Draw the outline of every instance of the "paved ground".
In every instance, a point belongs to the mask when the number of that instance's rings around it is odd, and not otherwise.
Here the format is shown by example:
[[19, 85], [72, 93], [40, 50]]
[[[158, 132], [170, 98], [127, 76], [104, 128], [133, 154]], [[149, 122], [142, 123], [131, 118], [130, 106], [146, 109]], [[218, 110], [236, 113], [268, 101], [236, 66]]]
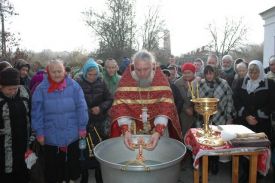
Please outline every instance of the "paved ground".
[[[209, 183], [231, 183], [231, 162], [227, 163], [219, 163], [219, 173], [216, 175], [211, 175], [211, 173], [209, 170]], [[181, 174], [178, 183], [193, 183], [193, 170], [191, 162], [191, 160], [190, 159], [183, 163], [181, 170]], [[273, 182], [272, 181], [272, 173], [275, 173], [270, 170], [269, 174], [265, 177], [258, 178], [258, 179], [257, 183], [275, 183]], [[89, 179], [89, 183], [96, 183], [95, 179], [94, 178], [94, 173], [92, 169], [89, 174], [90, 175]]]

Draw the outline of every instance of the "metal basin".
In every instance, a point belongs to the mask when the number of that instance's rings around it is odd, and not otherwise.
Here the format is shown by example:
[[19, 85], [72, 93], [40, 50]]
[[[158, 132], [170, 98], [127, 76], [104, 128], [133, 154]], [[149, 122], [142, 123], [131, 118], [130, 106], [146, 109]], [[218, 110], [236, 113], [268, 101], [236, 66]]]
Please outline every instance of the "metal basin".
[[[161, 137], [156, 148], [152, 152], [144, 149], [143, 152], [145, 167], [137, 164], [133, 164], [125, 165], [127, 161], [135, 160], [139, 150], [132, 151], [125, 147], [123, 140], [123, 137], [118, 137], [116, 138], [109, 139], [100, 143], [95, 147], [94, 151], [96, 159], [100, 162], [103, 180], [104, 183], [144, 183], [142, 182], [151, 183], [177, 183], [180, 173], [180, 163], [186, 151], [186, 147], [180, 142], [174, 139], [166, 137]], [[144, 137], [145, 142], [148, 142], [150, 136], [146, 135], [134, 135], [133, 138], [133, 142], [136, 143], [138, 137]]]

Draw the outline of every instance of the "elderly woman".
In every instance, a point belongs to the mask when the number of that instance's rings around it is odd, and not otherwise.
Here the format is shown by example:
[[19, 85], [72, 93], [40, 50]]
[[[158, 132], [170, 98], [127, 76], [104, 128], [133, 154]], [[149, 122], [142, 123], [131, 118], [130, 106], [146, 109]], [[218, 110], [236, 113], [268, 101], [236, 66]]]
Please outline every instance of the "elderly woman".
[[[271, 141], [271, 130], [272, 132], [270, 114], [273, 109], [274, 112], [275, 100], [275, 90], [274, 81], [265, 77], [263, 66], [261, 62], [256, 60], [254, 60], [249, 63], [247, 75], [242, 79], [239, 80], [234, 90], [234, 94], [233, 96], [234, 100], [234, 104], [237, 111], [237, 123], [241, 124], [247, 127], [255, 132], [264, 132], [268, 137]], [[248, 171], [249, 165], [248, 161], [244, 158], [240, 159], [242, 167], [240, 169], [240, 178], [239, 182], [248, 182]]]
[[271, 125], [270, 112], [274, 109], [275, 103], [274, 98], [275, 100], [274, 83], [272, 80], [266, 78], [264, 72], [262, 64], [260, 61], [254, 60], [249, 63], [248, 69], [248, 73], [244, 78], [239, 80], [234, 91], [234, 104], [239, 118], [241, 119], [237, 122], [247, 127], [256, 132], [265, 132], [268, 137], [271, 138]]
[[66, 76], [64, 66], [62, 60], [51, 60], [46, 68], [48, 75], [44, 77], [43, 81], [36, 87], [32, 100], [32, 128], [36, 133], [38, 142], [42, 145], [44, 145], [45, 167], [45, 174], [46, 182], [58, 182], [74, 180], [78, 179], [80, 172], [79, 151], [78, 142], [80, 137], [85, 137], [86, 133], [86, 127], [88, 120], [88, 115], [87, 106], [82, 89], [77, 82]]
[[104, 68], [103, 73], [102, 73], [105, 84], [106, 82], [107, 87], [112, 95], [113, 96], [117, 88], [121, 77], [117, 72], [119, 68], [117, 63], [116, 60], [112, 59], [108, 59], [105, 61]]
[[196, 68], [195, 67], [192, 63], [184, 63], [181, 68], [182, 72], [182, 76], [177, 80], [175, 82], [176, 87], [178, 88], [183, 99], [184, 103], [180, 114], [181, 124], [183, 136], [185, 135], [185, 134], [188, 130], [194, 123], [196, 119], [195, 118], [194, 113], [193, 106], [190, 100], [193, 99], [190, 97], [192, 97], [189, 86], [193, 85], [194, 84], [195, 86], [200, 79], [199, 77], [195, 77]]
[[20, 85], [20, 74], [16, 69], [12, 68], [7, 68], [0, 72], [0, 84], [1, 88], [0, 97], [0, 178], [1, 182], [10, 183], [20, 182], [21, 183], [28, 183], [28, 173], [24, 158], [24, 155], [27, 149], [28, 144], [28, 140], [30, 129], [30, 96], [26, 88]]
[[245, 77], [247, 73], [248, 69], [248, 65], [246, 63], [242, 62], [241, 62], [237, 64], [236, 67], [236, 73], [233, 81], [231, 87], [233, 91], [236, 87], [238, 80]]
[[[99, 68], [97, 63], [90, 57], [85, 64], [82, 69], [83, 74], [78, 77], [77, 81], [83, 90], [88, 107], [89, 116], [89, 120], [87, 129], [89, 134], [91, 135], [92, 141], [95, 145], [100, 142], [100, 139], [104, 140], [108, 137], [109, 133], [108, 129], [110, 129], [110, 125], [108, 115], [108, 110], [111, 108], [113, 100], [112, 96], [109, 91], [104, 81], [99, 76]], [[83, 167], [84, 169], [82, 173], [82, 183], [88, 182], [88, 168], [95, 168], [95, 174], [96, 182], [98, 183], [102, 182], [101, 174], [99, 165], [97, 161], [96, 162], [93, 156], [93, 159], [83, 162]]]

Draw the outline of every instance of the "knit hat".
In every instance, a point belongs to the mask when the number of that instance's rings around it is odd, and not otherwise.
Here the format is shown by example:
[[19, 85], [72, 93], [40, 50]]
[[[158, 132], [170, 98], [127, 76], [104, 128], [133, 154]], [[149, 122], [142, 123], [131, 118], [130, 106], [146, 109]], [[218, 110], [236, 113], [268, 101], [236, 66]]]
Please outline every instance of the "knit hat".
[[183, 64], [181, 68], [182, 72], [185, 72], [183, 71], [188, 70], [194, 73], [195, 73], [196, 68], [195, 67], [192, 63], [187, 63]]
[[0, 72], [0, 85], [9, 86], [15, 85], [19, 85], [20, 83], [20, 75], [18, 70], [13, 68], [8, 68], [4, 69], [4, 70]]

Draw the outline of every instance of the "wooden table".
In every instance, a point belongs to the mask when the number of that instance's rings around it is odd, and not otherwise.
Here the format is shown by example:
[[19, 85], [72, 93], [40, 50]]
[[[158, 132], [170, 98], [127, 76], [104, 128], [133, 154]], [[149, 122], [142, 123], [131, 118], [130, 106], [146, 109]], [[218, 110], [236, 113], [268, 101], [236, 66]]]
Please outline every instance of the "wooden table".
[[[186, 134], [184, 140], [186, 147], [191, 150], [194, 158], [194, 183], [199, 183], [199, 168], [197, 167], [202, 166], [202, 183], [208, 183], [208, 156], [232, 156], [232, 182], [237, 183], [239, 174], [239, 156], [249, 156], [250, 165], [249, 172], [249, 183], [256, 183], [257, 179], [257, 171], [260, 170], [263, 174], [267, 174], [270, 162], [270, 149], [266, 147], [232, 147], [230, 144], [226, 143], [223, 147], [215, 148], [210, 147], [202, 145], [197, 141], [196, 133], [198, 129], [192, 127]], [[199, 159], [202, 159], [201, 165]], [[262, 162], [258, 165], [258, 162]]]
[[[261, 151], [254, 151], [252, 152], [248, 152], [234, 153], [230, 153], [226, 154], [228, 157], [228, 155], [232, 156], [232, 183], [238, 183], [239, 165], [239, 156], [249, 156], [250, 158], [249, 178], [249, 183], [256, 183], [257, 181], [257, 166], [258, 156]], [[207, 183], [208, 181], [208, 156], [206, 155], [202, 157], [202, 183]], [[195, 168], [194, 169], [194, 183], [199, 183], [199, 170]], [[225, 155], [225, 154], [221, 154], [224, 155]]]

